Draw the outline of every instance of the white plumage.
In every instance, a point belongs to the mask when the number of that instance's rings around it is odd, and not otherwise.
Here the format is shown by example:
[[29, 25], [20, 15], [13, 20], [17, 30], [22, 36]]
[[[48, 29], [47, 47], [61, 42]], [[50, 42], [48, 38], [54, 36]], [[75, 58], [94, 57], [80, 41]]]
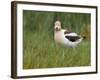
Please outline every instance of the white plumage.
[[54, 37], [56, 43], [61, 44], [65, 46], [72, 47], [72, 48], [76, 46], [81, 42], [83, 38], [76, 33], [74, 32], [69, 32], [69, 31], [65, 29], [61, 29], [61, 22], [60, 21], [56, 21], [55, 23], [54, 30], [55, 28]]

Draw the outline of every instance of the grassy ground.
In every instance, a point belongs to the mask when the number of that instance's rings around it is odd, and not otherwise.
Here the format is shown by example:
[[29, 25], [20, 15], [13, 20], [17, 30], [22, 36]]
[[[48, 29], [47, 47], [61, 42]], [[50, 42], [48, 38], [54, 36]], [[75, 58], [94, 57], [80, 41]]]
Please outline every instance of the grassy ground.
[[64, 47], [60, 45], [55, 44], [54, 39], [49, 36], [47, 36], [49, 35], [45, 33], [37, 34], [35, 34], [29, 33], [24, 36], [26, 37], [28, 37], [24, 39], [24, 60], [23, 64], [24, 63], [23, 67], [24, 69], [39, 68], [46, 68], [59, 67], [63, 67], [78, 66], [85, 66], [90, 65], [90, 45], [89, 43], [91, 42], [87, 41], [84, 41], [80, 44], [74, 49], [72, 48]]
[[[24, 27], [23, 25], [24, 31], [23, 36], [24, 36], [23, 38], [24, 42], [23, 40], [24, 47], [23, 51], [24, 56], [23, 57], [23, 67], [24, 69], [41, 68], [47, 68], [60, 67], [64, 67], [81, 66], [86, 66], [90, 65], [91, 61], [90, 60], [91, 55], [90, 52], [90, 31], [89, 33], [90, 28], [90, 23], [91, 19], [90, 18], [90, 14], [78, 13], [68, 13], [62, 12], [64, 13], [56, 12], [44, 12], [28, 11], [24, 10], [23, 13], [23, 21]], [[67, 28], [78, 33], [79, 34], [81, 34], [82, 31], [82, 35], [86, 36], [88, 39], [83, 41], [75, 48], [74, 49], [55, 44], [54, 38], [54, 23], [58, 18], [61, 21], [62, 25], [63, 28]], [[86, 26], [88, 26], [89, 24], [89, 27]]]

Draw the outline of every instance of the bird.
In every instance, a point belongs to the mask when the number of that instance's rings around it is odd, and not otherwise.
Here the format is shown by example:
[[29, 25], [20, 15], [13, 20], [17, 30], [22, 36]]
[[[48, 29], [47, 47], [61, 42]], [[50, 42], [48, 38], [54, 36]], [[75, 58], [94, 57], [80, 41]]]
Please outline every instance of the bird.
[[83, 38], [83, 37], [74, 32], [72, 32], [67, 29], [62, 29], [61, 22], [57, 20], [56, 22], [55, 20], [54, 27], [54, 39], [57, 44], [59, 44], [72, 48], [76, 47], [78, 44], [82, 42]]

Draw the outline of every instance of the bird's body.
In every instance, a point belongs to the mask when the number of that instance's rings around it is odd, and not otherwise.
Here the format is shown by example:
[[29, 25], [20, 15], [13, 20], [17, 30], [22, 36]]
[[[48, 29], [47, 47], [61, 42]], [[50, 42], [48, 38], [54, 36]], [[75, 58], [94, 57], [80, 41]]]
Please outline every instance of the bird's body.
[[[55, 27], [56, 28], [58, 28], [58, 30], [55, 30], [54, 35], [55, 42], [62, 45], [70, 47], [72, 47], [72, 48], [76, 46], [82, 41], [82, 37], [78, 35], [76, 34], [78, 33], [72, 32], [67, 32], [69, 31], [65, 29], [61, 29], [61, 26], [60, 25]], [[59, 21], [58, 24], [60, 23]], [[57, 22], [56, 21], [56, 23], [57, 23]], [[59, 29], [59, 28], [60, 28], [60, 29]]]

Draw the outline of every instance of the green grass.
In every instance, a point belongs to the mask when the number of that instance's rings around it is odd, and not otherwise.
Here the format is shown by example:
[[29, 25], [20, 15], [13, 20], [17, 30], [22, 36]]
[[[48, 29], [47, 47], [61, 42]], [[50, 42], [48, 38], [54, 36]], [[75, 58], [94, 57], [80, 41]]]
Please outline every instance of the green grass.
[[48, 34], [41, 33], [40, 35], [38, 34], [27, 33], [29, 34], [25, 35], [25, 37], [28, 37], [24, 39], [24, 57], [23, 68], [25, 69], [40, 68], [46, 68], [61, 67], [65, 67], [80, 66], [86, 66], [90, 65], [90, 42], [88, 41], [84, 41], [77, 46], [77, 47], [73, 49], [74, 48], [70, 48], [55, 44], [54, 39], [49, 36], [48, 35]]
[[[91, 22], [90, 16], [92, 15], [85, 13], [76, 13], [58, 12], [52, 12], [34, 11], [30, 11], [24, 10], [23, 13], [23, 32], [24, 30], [23, 37], [24, 35], [23, 40], [24, 48], [23, 51], [23, 69], [43, 68], [47, 68], [62, 67], [67, 67], [82, 66], [86, 66], [91, 65], [90, 62], [91, 64], [90, 57], [91, 59], [90, 48], [90, 38], [86, 40], [83, 40], [78, 46], [73, 49], [74, 48], [70, 48], [55, 44], [54, 38], [54, 22], [58, 19], [60, 20], [62, 24], [62, 28], [67, 28], [78, 33], [78, 34], [85, 33], [85, 35], [89, 35], [91, 33], [87, 33], [86, 32], [87, 31], [87, 27], [89, 24], [89, 30], [90, 28], [90, 20]], [[86, 31], [85, 32], [81, 32], [84, 31]]]

